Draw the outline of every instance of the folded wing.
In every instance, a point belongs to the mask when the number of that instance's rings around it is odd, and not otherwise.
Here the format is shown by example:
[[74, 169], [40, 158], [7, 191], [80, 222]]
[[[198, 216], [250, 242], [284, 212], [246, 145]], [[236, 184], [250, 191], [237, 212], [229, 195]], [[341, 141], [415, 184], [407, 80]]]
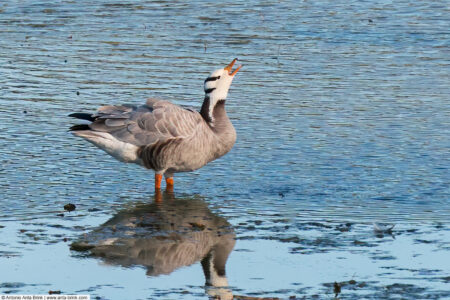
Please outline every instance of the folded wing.
[[89, 126], [92, 131], [106, 132], [112, 135], [118, 140], [138, 146], [148, 145], [176, 138], [188, 138], [194, 135], [202, 120], [202, 118], [198, 112], [180, 107], [167, 101], [153, 99], [149, 99], [145, 105], [139, 106], [128, 105], [112, 106], [101, 106], [93, 116], [94, 120]]

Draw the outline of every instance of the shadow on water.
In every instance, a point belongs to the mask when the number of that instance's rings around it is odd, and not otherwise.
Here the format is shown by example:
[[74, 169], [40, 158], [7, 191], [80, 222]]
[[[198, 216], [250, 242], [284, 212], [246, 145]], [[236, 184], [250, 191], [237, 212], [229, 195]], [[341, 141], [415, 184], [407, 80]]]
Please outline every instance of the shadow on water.
[[233, 299], [232, 291], [228, 287], [228, 283], [225, 271], [226, 262], [235, 245], [235, 233], [233, 228], [227, 220], [212, 212], [204, 201], [199, 198], [177, 198], [171, 193], [164, 193], [162, 201], [157, 201], [136, 204], [132, 207], [120, 211], [109, 220], [92, 231], [86, 234], [82, 238], [71, 245], [71, 250], [88, 252], [91, 256], [99, 258], [108, 264], [126, 267], [135, 266], [145, 266], [147, 276], [156, 276], [164, 274], [169, 274], [179, 268], [201, 262], [206, 283], [205, 287], [208, 295], [222, 299]]

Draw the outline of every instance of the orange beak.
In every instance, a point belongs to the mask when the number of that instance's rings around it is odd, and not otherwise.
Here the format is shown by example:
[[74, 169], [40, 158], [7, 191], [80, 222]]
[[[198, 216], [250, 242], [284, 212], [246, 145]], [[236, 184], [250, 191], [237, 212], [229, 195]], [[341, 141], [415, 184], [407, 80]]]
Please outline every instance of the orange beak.
[[235, 63], [238, 59], [236, 57], [229, 65], [224, 68], [224, 69], [229, 72], [227, 73], [231, 76], [234, 76], [242, 66], [241, 64], [237, 69], [235, 69], [233, 73], [232, 71], [232, 68]]

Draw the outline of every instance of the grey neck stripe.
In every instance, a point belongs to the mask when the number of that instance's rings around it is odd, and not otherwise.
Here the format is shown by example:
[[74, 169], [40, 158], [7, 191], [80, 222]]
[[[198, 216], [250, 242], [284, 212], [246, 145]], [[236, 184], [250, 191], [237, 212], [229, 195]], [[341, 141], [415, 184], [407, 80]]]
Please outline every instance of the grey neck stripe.
[[204, 120], [209, 123], [210, 122], [212, 122], [212, 116], [210, 115], [209, 108], [210, 104], [210, 100], [209, 96], [205, 96], [205, 98], [201, 108], [200, 113]]

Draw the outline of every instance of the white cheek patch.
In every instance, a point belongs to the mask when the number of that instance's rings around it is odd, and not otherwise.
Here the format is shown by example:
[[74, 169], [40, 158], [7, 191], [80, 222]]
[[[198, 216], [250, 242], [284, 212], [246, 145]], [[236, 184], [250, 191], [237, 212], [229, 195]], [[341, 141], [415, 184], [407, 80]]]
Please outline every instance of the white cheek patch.
[[216, 87], [216, 82], [212, 81], [207, 81], [209, 82], [205, 82], [204, 87], [205, 93], [208, 90], [212, 89]]
[[225, 100], [227, 97], [228, 92], [228, 88], [221, 86], [219, 86], [212, 90], [209, 95], [211, 100], [215, 100], [214, 101], [210, 101], [215, 103], [219, 100]]
[[218, 86], [220, 87], [215, 88], [208, 94], [206, 95], [209, 95], [210, 102], [209, 105], [209, 116], [212, 121], [214, 121], [213, 112], [214, 108], [219, 100], [225, 100], [227, 96], [228, 92], [228, 88], [224, 88], [223, 86]]

